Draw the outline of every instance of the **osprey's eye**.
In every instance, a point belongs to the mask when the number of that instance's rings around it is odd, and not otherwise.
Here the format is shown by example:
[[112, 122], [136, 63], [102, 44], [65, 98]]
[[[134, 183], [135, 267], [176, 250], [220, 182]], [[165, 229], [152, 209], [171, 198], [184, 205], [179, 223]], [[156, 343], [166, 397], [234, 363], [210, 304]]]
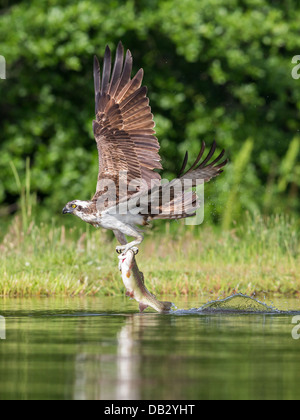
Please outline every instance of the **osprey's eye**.
[[74, 209], [78, 206], [75, 204], [73, 204], [72, 207]]

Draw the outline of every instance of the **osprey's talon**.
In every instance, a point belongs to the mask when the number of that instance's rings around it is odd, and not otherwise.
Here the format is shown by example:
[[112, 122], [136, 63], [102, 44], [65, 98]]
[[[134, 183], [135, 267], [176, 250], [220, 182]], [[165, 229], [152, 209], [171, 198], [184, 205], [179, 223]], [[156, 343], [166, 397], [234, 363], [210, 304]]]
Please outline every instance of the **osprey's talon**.
[[127, 248], [126, 246], [118, 246], [116, 247], [116, 251], [119, 255], [121, 255], [119, 254], [124, 255], [130, 250], [132, 251], [134, 255], [137, 255], [139, 251], [140, 250], [136, 247], [131, 247]]
[[134, 247], [130, 249], [133, 251], [134, 255], [137, 255], [139, 251], [139, 249], [140, 248]]

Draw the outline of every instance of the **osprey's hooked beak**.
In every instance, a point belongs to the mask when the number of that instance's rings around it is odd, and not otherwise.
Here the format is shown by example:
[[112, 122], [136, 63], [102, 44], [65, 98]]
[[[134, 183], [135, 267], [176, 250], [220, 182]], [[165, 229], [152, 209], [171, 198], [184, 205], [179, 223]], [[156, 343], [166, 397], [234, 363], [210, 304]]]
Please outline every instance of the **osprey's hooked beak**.
[[72, 210], [71, 210], [66, 207], [64, 207], [62, 211], [63, 215], [64, 214], [72, 213]]

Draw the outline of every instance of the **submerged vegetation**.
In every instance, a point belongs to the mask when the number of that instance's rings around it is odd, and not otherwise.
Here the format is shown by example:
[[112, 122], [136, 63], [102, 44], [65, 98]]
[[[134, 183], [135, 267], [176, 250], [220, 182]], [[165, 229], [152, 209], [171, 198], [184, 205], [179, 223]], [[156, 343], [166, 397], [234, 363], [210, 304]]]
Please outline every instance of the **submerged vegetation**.
[[[292, 295], [298, 294], [300, 289], [300, 275], [298, 270], [300, 263], [300, 229], [296, 221], [287, 217], [274, 216], [266, 219], [248, 216], [247, 224], [225, 232], [207, 225], [199, 226], [187, 226], [182, 223], [170, 223], [155, 226], [149, 231], [137, 257], [140, 268], [144, 273], [147, 287], [158, 295], [190, 295], [198, 296], [210, 294], [217, 296], [237, 292], [250, 294], [269, 293]], [[60, 227], [53, 221], [52, 225], [30, 223], [24, 231], [21, 217], [16, 217], [11, 223], [0, 243], [0, 292], [1, 296], [102, 295], [120, 295], [125, 292], [117, 267], [118, 260], [115, 251], [116, 242], [110, 233], [103, 230], [96, 230], [80, 224], [70, 228]]]

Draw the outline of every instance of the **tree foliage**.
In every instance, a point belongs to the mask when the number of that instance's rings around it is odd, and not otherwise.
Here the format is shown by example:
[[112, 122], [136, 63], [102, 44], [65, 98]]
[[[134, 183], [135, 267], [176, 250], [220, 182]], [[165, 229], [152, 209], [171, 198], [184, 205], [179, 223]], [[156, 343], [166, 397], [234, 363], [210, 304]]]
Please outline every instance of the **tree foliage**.
[[[0, 143], [0, 202], [3, 208], [18, 200], [18, 189], [12, 169], [12, 164], [21, 178], [25, 178], [26, 158], [30, 157], [31, 175], [31, 186], [44, 208], [57, 212], [68, 201], [75, 198], [88, 199], [94, 192], [97, 176], [97, 153], [92, 132], [94, 101], [92, 73], [93, 55], [103, 56], [106, 43], [114, 51], [119, 40], [133, 52], [135, 71], [142, 66], [145, 71], [144, 83], [148, 86], [150, 101], [157, 126], [165, 177], [175, 176], [187, 148], [195, 158], [203, 139], [209, 145], [215, 138], [220, 149], [225, 148], [231, 163], [220, 178], [206, 188], [207, 218], [215, 220], [225, 213], [227, 226], [246, 211], [270, 213], [283, 211], [300, 212], [299, 196], [300, 174], [299, 152], [300, 138], [299, 132], [300, 80], [292, 78], [292, 57], [300, 53], [300, 4], [295, 0], [278, 1], [256, 0], [82, 0], [78, 2], [64, 0], [3, 1], [0, 16], [0, 55], [5, 57], [7, 64], [7, 80], [0, 80], [0, 110], [1, 120]], [[246, 164], [242, 168], [239, 159]]]

